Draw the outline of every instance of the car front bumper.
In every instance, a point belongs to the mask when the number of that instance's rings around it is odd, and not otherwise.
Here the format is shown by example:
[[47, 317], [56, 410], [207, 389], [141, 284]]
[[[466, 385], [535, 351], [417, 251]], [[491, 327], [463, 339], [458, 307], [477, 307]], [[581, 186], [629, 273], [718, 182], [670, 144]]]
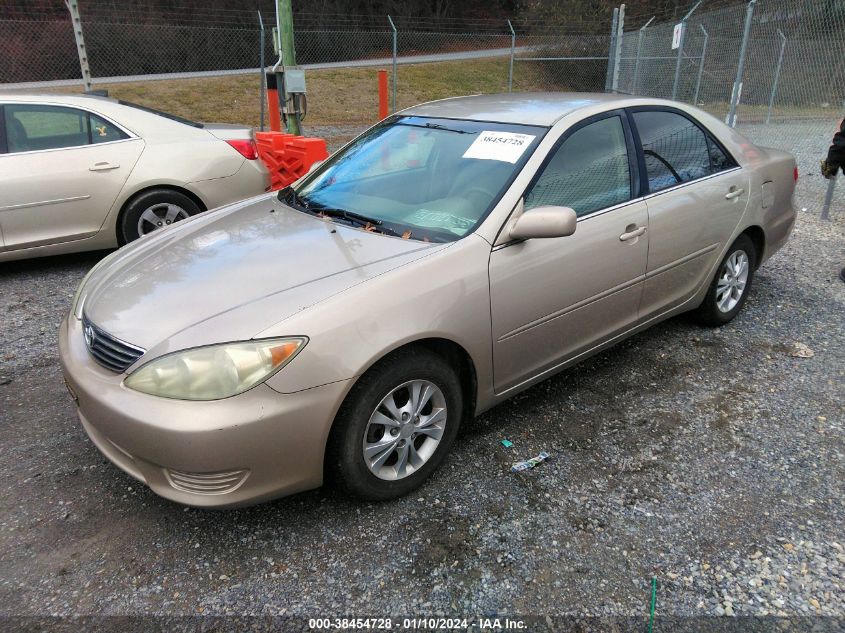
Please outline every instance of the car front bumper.
[[206, 507], [228, 507], [249, 504], [317, 487], [322, 484], [324, 448], [333, 419], [348, 388], [348, 380], [289, 394], [281, 394], [263, 384], [237, 396], [211, 402], [192, 402], [156, 397], [136, 392], [123, 385], [124, 374], [116, 374], [96, 365], [85, 347], [81, 322], [71, 315], [61, 324], [59, 336], [60, 358], [66, 383], [75, 401], [82, 426], [98, 449], [113, 463], [163, 497], [188, 505]]

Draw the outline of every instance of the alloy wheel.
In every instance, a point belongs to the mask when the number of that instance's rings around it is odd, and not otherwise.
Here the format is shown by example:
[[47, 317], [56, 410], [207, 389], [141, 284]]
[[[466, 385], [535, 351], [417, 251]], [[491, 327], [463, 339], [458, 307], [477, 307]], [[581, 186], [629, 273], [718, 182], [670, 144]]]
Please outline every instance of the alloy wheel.
[[744, 294], [750, 270], [749, 256], [742, 250], [737, 250], [728, 257], [724, 264], [718, 280], [716, 292], [716, 301], [718, 309], [724, 313], [731, 312], [737, 305]]
[[434, 454], [443, 436], [447, 419], [447, 409], [445, 395], [434, 383], [424, 380], [412, 380], [397, 386], [386, 395], [372, 413], [365, 431], [362, 448], [364, 461], [371, 472], [380, 479], [387, 480], [403, 479], [419, 470]]
[[137, 227], [139, 236], [147, 234], [171, 224], [175, 222], [189, 217], [188, 212], [183, 208], [175, 204], [167, 203], [158, 203], [147, 208], [141, 215], [138, 221]]

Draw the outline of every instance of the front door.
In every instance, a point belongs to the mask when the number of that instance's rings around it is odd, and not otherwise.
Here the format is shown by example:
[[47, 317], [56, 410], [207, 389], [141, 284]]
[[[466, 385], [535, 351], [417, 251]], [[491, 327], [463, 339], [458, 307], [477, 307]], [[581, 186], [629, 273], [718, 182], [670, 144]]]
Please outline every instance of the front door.
[[579, 218], [576, 233], [567, 237], [506, 243], [493, 249], [489, 265], [492, 323], [495, 392], [502, 393], [546, 372], [632, 326], [636, 322], [648, 255], [648, 216], [645, 202], [636, 199], [638, 178], [631, 137], [624, 114], [618, 112], [585, 121], [566, 132], [524, 196], [525, 209], [549, 204], [574, 208]]
[[0, 224], [7, 251], [88, 237], [99, 230], [142, 151], [144, 143], [141, 139], [132, 137], [118, 127], [96, 115], [80, 109], [48, 105], [8, 103], [2, 107], [5, 133], [5, 153], [0, 153], [0, 173], [4, 182], [0, 192]]

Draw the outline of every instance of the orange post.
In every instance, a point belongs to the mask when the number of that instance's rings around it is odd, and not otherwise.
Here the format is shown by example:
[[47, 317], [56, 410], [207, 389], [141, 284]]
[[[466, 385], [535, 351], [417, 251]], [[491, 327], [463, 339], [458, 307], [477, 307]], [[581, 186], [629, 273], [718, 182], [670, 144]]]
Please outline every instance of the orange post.
[[271, 71], [266, 74], [266, 94], [269, 117], [270, 129], [276, 132], [281, 131], [281, 123], [277, 85], [277, 75]]
[[378, 85], [379, 107], [379, 120], [385, 119], [388, 115], [388, 79], [386, 70], [378, 70]]

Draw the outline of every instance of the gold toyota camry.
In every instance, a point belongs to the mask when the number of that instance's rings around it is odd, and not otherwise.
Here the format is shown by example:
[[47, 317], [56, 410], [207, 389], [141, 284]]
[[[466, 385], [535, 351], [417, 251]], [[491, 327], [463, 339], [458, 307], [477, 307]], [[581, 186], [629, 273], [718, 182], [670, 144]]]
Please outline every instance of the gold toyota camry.
[[187, 219], [118, 250], [99, 263], [82, 282], [60, 331], [60, 360], [82, 424], [92, 441], [112, 462], [165, 498], [196, 506], [238, 506], [317, 487], [327, 478], [362, 499], [381, 500], [408, 493], [427, 479], [445, 459], [463, 421], [596, 352], [673, 315], [692, 310], [702, 323], [717, 326], [729, 322], [744, 305], [756, 269], [786, 242], [795, 221], [792, 198], [797, 172], [791, 154], [758, 146], [702, 111], [676, 102], [598, 94], [549, 93], [454, 98], [408, 108], [363, 133], [293, 186]]

